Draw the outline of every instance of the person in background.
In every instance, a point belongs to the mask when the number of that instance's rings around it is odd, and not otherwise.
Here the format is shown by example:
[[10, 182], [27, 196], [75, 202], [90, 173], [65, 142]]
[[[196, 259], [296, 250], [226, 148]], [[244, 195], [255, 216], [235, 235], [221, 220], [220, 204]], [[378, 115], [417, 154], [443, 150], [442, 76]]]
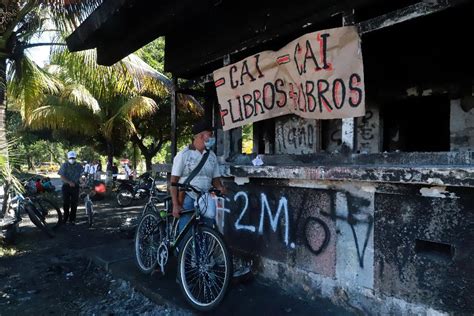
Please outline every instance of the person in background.
[[89, 174], [89, 173], [91, 166], [87, 161], [83, 161], [83, 165], [84, 173], [87, 177]]
[[93, 161], [90, 166], [88, 175], [87, 175], [89, 179], [94, 179], [96, 172], [97, 164], [96, 166], [95, 161]]
[[70, 224], [74, 225], [75, 223], [77, 207], [79, 195], [79, 184], [80, 178], [84, 170], [81, 164], [76, 163], [77, 154], [73, 151], [69, 151], [67, 154], [68, 161], [62, 164], [58, 173], [60, 176], [63, 183], [62, 189], [63, 197], [64, 223], [65, 222], [69, 221]]
[[45, 177], [47, 178], [42, 179], [42, 185], [45, 191], [48, 192], [53, 192], [55, 191], [55, 187], [54, 186], [51, 182], [51, 179], [49, 177]]
[[127, 179], [132, 180], [133, 180], [133, 177], [131, 168], [129, 167], [128, 163], [125, 163], [123, 167], [126, 175]]
[[95, 160], [94, 163], [94, 171], [95, 171], [93, 176], [94, 180], [100, 180], [101, 170], [102, 172], [102, 167], [99, 161], [100, 160]]
[[113, 178], [114, 183], [117, 179], [118, 174], [119, 172], [118, 167], [116, 163], [113, 163], [113, 167], [112, 165], [111, 169], [113, 177]]

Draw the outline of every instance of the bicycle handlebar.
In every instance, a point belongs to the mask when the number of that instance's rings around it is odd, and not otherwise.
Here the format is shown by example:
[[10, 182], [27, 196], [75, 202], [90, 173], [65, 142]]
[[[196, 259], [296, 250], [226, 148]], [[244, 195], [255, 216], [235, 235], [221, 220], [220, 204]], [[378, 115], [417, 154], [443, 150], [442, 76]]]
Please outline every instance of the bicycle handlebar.
[[[172, 183], [171, 186], [175, 186], [178, 187], [178, 190], [190, 192], [188, 191], [192, 191], [200, 195], [204, 193], [205, 192], [202, 192], [195, 187], [190, 184], [174, 183]], [[220, 190], [217, 189], [213, 187], [211, 187], [208, 191], [209, 193], [213, 193], [218, 196], [223, 196], [223, 195]]]

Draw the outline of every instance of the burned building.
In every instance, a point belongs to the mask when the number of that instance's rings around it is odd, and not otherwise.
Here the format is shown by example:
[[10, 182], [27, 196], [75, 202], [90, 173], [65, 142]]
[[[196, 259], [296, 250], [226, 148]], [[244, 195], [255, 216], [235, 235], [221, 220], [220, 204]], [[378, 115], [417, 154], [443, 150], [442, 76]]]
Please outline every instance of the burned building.
[[[368, 313], [424, 314], [433, 311], [469, 314], [473, 312], [474, 209], [474, 111], [472, 50], [471, 46], [473, 1], [401, 1], [391, 2], [371, 0], [345, 1], [295, 1], [290, 3], [265, 1], [146, 1], [122, 0], [104, 2], [67, 40], [71, 51], [96, 48], [99, 64], [110, 65], [159, 36], [166, 37], [165, 68], [176, 77], [206, 83], [206, 116], [214, 122], [219, 137], [216, 151], [222, 162], [222, 169], [232, 193], [219, 209], [219, 220], [226, 239], [234, 250], [251, 257], [258, 263], [262, 275], [280, 282], [283, 289], [304, 293], [308, 297], [323, 296]], [[358, 32], [363, 59], [365, 115], [353, 118], [319, 120], [287, 115], [252, 122], [253, 155], [242, 154], [242, 127], [224, 131], [213, 72], [265, 51], [276, 51], [303, 35], [351, 25]], [[258, 153], [264, 165], [251, 164]], [[189, 92], [185, 85], [176, 89]]]

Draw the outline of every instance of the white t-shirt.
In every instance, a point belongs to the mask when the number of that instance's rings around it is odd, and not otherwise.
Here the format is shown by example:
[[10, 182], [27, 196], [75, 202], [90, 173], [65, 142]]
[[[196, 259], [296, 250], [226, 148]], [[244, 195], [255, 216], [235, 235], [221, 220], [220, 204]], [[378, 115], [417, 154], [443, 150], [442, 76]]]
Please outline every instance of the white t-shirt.
[[89, 169], [89, 174], [94, 175], [96, 173], [97, 169], [97, 165], [91, 165]]
[[129, 166], [127, 165], [129, 164], [125, 164], [124, 166], [124, 170], [127, 176], [130, 176], [131, 174], [131, 170]]
[[[180, 177], [179, 183], [183, 183], [199, 163], [206, 150], [201, 154], [198, 150], [192, 149], [188, 146], [177, 154], [174, 159], [172, 169], [171, 175]], [[212, 179], [220, 177], [219, 167], [216, 155], [211, 151], [205, 164], [196, 176], [191, 180], [190, 184], [203, 192], [208, 191], [212, 185]], [[194, 192], [187, 192], [191, 197], [196, 198]]]

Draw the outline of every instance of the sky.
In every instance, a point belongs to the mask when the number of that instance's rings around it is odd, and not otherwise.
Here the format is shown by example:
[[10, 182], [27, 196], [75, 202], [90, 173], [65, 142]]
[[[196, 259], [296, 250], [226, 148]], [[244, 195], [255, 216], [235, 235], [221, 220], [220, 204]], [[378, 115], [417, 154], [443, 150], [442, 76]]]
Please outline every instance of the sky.
[[42, 47], [37, 47], [29, 49], [27, 52], [31, 58], [35, 61], [35, 63], [42, 67], [49, 62], [49, 53], [50, 47], [44, 46], [40, 46]]
[[[39, 66], [43, 66], [49, 62], [49, 55], [51, 46], [38, 46], [40, 47], [29, 48], [26, 52]], [[54, 32], [45, 32], [39, 36], [35, 36], [29, 43], [47, 43], [52, 42], [52, 39]], [[53, 27], [46, 27], [50, 29]]]

